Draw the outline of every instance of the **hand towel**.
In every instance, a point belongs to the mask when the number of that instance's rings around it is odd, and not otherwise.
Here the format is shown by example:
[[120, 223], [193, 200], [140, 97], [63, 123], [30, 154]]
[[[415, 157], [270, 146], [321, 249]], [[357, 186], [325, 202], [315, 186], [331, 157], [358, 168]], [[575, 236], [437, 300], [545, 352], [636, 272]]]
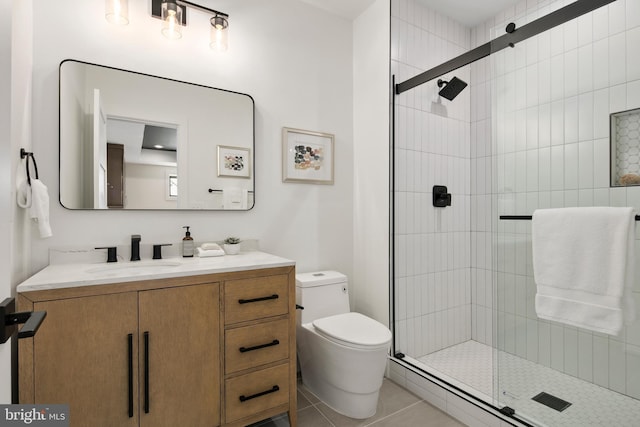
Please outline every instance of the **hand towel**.
[[202, 243], [200, 247], [204, 250], [221, 250], [222, 248], [216, 243]]
[[237, 209], [245, 210], [247, 209], [248, 197], [248, 192], [246, 189], [234, 188], [224, 188], [223, 191], [223, 209], [228, 210], [239, 210]]
[[18, 206], [22, 208], [30, 208], [32, 203], [31, 201], [32, 195], [31, 187], [28, 183], [26, 179], [20, 182], [17, 187], [16, 197]]
[[535, 305], [538, 317], [617, 336], [624, 325], [633, 321], [635, 312], [631, 288], [634, 280], [635, 216], [632, 208], [588, 207], [535, 210], [533, 215], [532, 232], [533, 265], [535, 282], [537, 286]]
[[38, 223], [39, 232], [41, 238], [47, 238], [52, 236], [52, 233], [49, 221], [49, 197], [47, 187], [38, 179], [31, 179], [31, 187], [32, 201], [30, 211], [30, 217]]
[[214, 249], [208, 250], [201, 248], [203, 247], [199, 247], [197, 248], [199, 257], [212, 257], [221, 256], [225, 255], [225, 254], [224, 250], [220, 249]]

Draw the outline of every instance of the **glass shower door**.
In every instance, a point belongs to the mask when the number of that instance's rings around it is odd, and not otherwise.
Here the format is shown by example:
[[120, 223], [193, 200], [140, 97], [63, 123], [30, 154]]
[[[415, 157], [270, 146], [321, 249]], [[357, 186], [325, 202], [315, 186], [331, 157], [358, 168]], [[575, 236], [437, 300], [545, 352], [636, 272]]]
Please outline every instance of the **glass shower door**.
[[[562, 426], [607, 425], [634, 426], [640, 418], [640, 323], [636, 321], [615, 336], [537, 318], [535, 304], [536, 288], [532, 259], [531, 216], [536, 209], [585, 206], [639, 206], [640, 187], [610, 188], [609, 114], [639, 106], [628, 102], [630, 90], [640, 76], [628, 72], [625, 62], [631, 60], [632, 45], [621, 42], [638, 28], [609, 26], [611, 17], [622, 16], [634, 0], [613, 3], [491, 55], [492, 166], [493, 274], [495, 314], [495, 397], [498, 406], [533, 425]], [[524, 14], [516, 21], [517, 27], [536, 17]], [[634, 298], [640, 302], [640, 288], [636, 274]], [[495, 36], [503, 33], [506, 24], [496, 25]]]

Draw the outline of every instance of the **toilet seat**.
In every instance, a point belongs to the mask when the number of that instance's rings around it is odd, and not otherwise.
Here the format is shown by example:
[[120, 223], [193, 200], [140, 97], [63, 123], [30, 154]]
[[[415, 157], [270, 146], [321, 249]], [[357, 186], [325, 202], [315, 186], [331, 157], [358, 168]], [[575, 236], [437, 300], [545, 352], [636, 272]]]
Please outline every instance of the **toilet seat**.
[[391, 333], [388, 328], [379, 322], [366, 316], [356, 312], [349, 312], [314, 320], [312, 323], [316, 331], [327, 338], [340, 344], [350, 347], [368, 348], [371, 349], [382, 347], [387, 347], [392, 337]]

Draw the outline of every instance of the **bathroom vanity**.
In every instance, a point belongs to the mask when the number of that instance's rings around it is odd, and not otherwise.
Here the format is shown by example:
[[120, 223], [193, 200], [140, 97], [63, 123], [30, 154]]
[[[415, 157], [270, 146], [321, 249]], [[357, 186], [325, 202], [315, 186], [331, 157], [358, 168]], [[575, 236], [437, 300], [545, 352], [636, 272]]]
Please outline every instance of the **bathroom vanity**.
[[19, 340], [19, 403], [69, 404], [71, 426], [242, 426], [288, 411], [291, 427], [296, 425], [295, 267], [293, 261], [260, 252], [250, 252], [225, 257], [143, 261], [131, 263], [50, 265], [17, 287], [20, 311], [47, 311], [47, 316], [34, 338]]

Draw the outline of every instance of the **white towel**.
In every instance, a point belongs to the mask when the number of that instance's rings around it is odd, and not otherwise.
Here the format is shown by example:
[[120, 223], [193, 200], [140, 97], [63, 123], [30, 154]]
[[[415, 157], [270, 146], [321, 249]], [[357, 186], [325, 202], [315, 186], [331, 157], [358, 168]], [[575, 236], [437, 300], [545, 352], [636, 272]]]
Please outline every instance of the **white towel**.
[[248, 201], [248, 192], [246, 189], [234, 188], [224, 188], [223, 191], [223, 209], [228, 210], [238, 210], [236, 209], [246, 210]]
[[17, 189], [16, 195], [17, 201], [18, 206], [26, 209], [31, 207], [32, 201], [31, 203], [32, 194], [31, 187], [28, 183], [26, 179], [24, 179], [18, 184]]
[[197, 247], [199, 257], [212, 257], [221, 256], [225, 255], [225, 254], [224, 250], [220, 249], [210, 249], [208, 250], [201, 247]]
[[635, 311], [631, 290], [634, 278], [635, 216], [632, 208], [588, 207], [538, 210], [534, 212], [532, 228], [533, 262], [534, 273], [537, 290], [535, 305], [538, 317], [617, 336], [624, 324], [633, 322]]
[[52, 233], [49, 221], [49, 197], [47, 187], [38, 179], [31, 179], [31, 191], [32, 197], [30, 212], [30, 217], [37, 222], [41, 238], [47, 238], [52, 236]]
[[202, 243], [200, 247], [204, 250], [222, 250], [222, 248], [216, 243]]

